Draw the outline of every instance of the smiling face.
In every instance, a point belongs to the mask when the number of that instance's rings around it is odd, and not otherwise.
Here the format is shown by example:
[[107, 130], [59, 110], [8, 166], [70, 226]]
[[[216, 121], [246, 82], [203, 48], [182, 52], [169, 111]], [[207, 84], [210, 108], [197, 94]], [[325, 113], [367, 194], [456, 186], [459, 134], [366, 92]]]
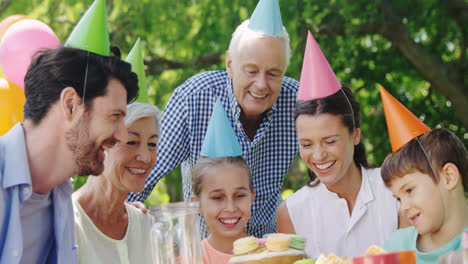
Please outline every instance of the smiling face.
[[127, 130], [124, 124], [124, 119], [126, 111], [126, 107], [127, 93], [123, 85], [117, 79], [109, 79], [105, 96], [100, 96], [93, 99], [92, 104], [89, 109], [86, 110], [73, 128], [66, 132], [66, 136], [67, 144], [73, 154], [77, 169], [79, 175], [97, 175], [101, 174], [104, 168], [103, 164], [104, 158], [104, 150], [113, 146], [116, 142], [127, 141]]
[[254, 200], [255, 192], [250, 189], [249, 176], [245, 168], [232, 164], [221, 163], [213, 167], [206, 169], [202, 180], [201, 190], [198, 198], [200, 214], [204, 216], [212, 235], [223, 238], [229, 237], [234, 238], [243, 236], [245, 227], [251, 215], [251, 205]]
[[152, 169], [155, 163], [157, 155], [157, 145], [159, 134], [153, 118], [149, 117], [137, 119], [128, 129], [128, 141], [124, 143], [122, 142], [117, 143], [114, 147], [106, 151], [105, 166], [103, 175], [109, 179], [115, 187], [125, 192], [140, 192], [144, 187], [145, 181]]
[[417, 230], [420, 235], [438, 232], [444, 222], [444, 205], [439, 184], [436, 184], [429, 175], [417, 171], [405, 175], [401, 177], [397, 177], [392, 180], [390, 188], [395, 197], [400, 200], [400, 212], [408, 218], [411, 223]]
[[351, 164], [353, 164], [354, 145], [358, 145], [360, 138], [360, 130], [358, 127], [352, 135], [344, 125], [339, 115], [325, 114], [312, 115], [306, 114], [300, 114], [296, 120], [296, 129], [299, 140], [300, 152], [301, 157], [308, 167], [313, 171], [320, 181], [328, 187], [332, 187], [340, 182], [348, 172]]
[[249, 119], [257, 119], [266, 111], [272, 107], [279, 95], [286, 65], [285, 44], [283, 40], [271, 37], [263, 37], [244, 41], [235, 54], [226, 53], [226, 65], [227, 71], [232, 81], [234, 95], [242, 109], [244, 115]]

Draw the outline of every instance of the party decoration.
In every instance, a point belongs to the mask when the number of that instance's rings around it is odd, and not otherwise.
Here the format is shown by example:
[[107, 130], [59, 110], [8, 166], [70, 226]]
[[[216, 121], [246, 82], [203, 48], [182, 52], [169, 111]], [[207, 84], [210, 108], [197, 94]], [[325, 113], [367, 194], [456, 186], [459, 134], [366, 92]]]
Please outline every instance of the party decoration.
[[87, 50], [104, 56], [110, 56], [110, 46], [108, 28], [105, 4], [105, 0], [95, 0], [80, 20], [70, 35], [65, 43], [65, 46]]
[[375, 255], [370, 255], [357, 257], [353, 258], [353, 263], [356, 264], [393, 264], [397, 264], [401, 263], [408, 264], [416, 264], [416, 252], [411, 250], [407, 251], [398, 251]]
[[18, 15], [12, 15], [4, 19], [0, 22], [0, 41], [7, 30], [10, 26], [19, 21], [25, 19], [29, 18], [28, 17], [24, 15], [16, 14]]
[[142, 54], [140, 38], [138, 38], [136, 42], [125, 60], [126, 61], [131, 64], [132, 71], [136, 73], [138, 77], [139, 95], [136, 101], [144, 103], [149, 103], [149, 101], [146, 83], [144, 68], [143, 58]]
[[201, 156], [210, 157], [234, 157], [242, 155], [242, 151], [236, 135], [235, 134], [222, 104], [218, 97], [217, 98], [207, 130], [205, 136], [200, 154]]
[[302, 100], [310, 100], [327, 97], [335, 93], [341, 89], [341, 85], [329, 64], [309, 30], [308, 34], [301, 75], [297, 99]]
[[384, 109], [388, 129], [393, 153], [399, 149], [414, 138], [431, 130], [431, 129], [392, 96], [380, 85], [380, 92]]
[[255, 31], [262, 32], [268, 35], [275, 36], [281, 36], [283, 33], [283, 27], [279, 5], [278, 0], [260, 0], [257, 5], [250, 19], [248, 27]]
[[13, 82], [24, 89], [24, 76], [26, 75], [27, 69], [36, 53], [41, 50], [49, 48], [55, 48], [60, 44], [58, 38], [50, 27], [44, 23], [40, 21], [32, 19], [24, 19], [13, 24], [6, 32], [0, 44], [0, 65], [7, 80]]
[[7, 132], [18, 122], [23, 122], [23, 109], [25, 102], [25, 96], [23, 90], [15, 84], [4, 79], [0, 77], [0, 136], [5, 134]]

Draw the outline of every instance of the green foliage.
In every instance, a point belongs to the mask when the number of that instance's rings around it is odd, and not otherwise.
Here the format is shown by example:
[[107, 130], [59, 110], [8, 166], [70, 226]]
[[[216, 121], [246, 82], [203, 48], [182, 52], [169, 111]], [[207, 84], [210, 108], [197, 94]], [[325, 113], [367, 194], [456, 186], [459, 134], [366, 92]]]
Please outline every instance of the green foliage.
[[155, 205], [166, 204], [170, 202], [170, 198], [168, 193], [167, 190], [167, 185], [165, 184], [166, 178], [163, 178], [162, 180], [158, 182], [158, 183], [150, 195], [144, 203], [146, 206], [148, 208]]
[[73, 181], [74, 189], [76, 190], [78, 189], [86, 183], [88, 176], [82, 176], [76, 175], [74, 176], [73, 177]]
[[[443, 126], [454, 132], [468, 145], [468, 132], [461, 120], [461, 114], [455, 112], [450, 102], [424, 78], [390, 41], [379, 34], [368, 34], [360, 32], [359, 27], [387, 22], [389, 18], [385, 16], [381, 4], [386, 0], [370, 1], [352, 1], [340, 0], [326, 1], [280, 0], [283, 22], [289, 33], [291, 40], [292, 56], [287, 75], [296, 79], [300, 79], [307, 29], [311, 31], [341, 82], [350, 86], [361, 103], [362, 135], [371, 163], [379, 165], [391, 150], [377, 84], [381, 84], [394, 96], [431, 127]], [[189, 1], [153, 0], [126, 1], [121, 0], [107, 0], [107, 7], [109, 28], [111, 44], [120, 47], [125, 58], [138, 36], [142, 39], [143, 55], [147, 57], [147, 83], [151, 102], [163, 109], [175, 88], [189, 77], [199, 72], [225, 68], [223, 57], [235, 27], [252, 13], [257, 2], [253, 0], [193, 0]], [[449, 16], [446, 1], [426, 0], [404, 1], [390, 1], [402, 19], [411, 37], [428, 52], [446, 63], [458, 58], [465, 53], [462, 34], [456, 21]], [[24, 14], [48, 23], [63, 43], [76, 23], [92, 2], [91, 0], [14, 0], [0, 15], [0, 20], [12, 14]], [[166, 192], [170, 195], [170, 201], [182, 200], [180, 168], [167, 175], [147, 203], [167, 202]], [[286, 177], [284, 189], [298, 190], [307, 181], [306, 166], [298, 159]], [[208, 54], [214, 54], [213, 61], [202, 63], [199, 59]], [[338, 34], [325, 34], [325, 29], [343, 28]], [[84, 178], [77, 178], [74, 183], [77, 188], [84, 182]], [[460, 61], [467, 69], [466, 61]]]

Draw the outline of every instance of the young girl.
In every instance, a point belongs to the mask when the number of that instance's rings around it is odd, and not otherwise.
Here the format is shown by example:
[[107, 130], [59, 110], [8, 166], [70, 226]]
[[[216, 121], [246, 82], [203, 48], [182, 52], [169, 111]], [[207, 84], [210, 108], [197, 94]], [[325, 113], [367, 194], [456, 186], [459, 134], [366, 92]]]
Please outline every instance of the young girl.
[[205, 219], [210, 232], [208, 238], [202, 241], [202, 247], [204, 263], [208, 264], [212, 263], [219, 264], [227, 263], [232, 256], [233, 246], [233, 242], [239, 238], [247, 236], [244, 229], [250, 217], [251, 211], [251, 206], [255, 197], [255, 191], [252, 186], [252, 181], [250, 169], [245, 161], [241, 156], [235, 157], [205, 157], [201, 156], [194, 167], [192, 177], [193, 199], [199, 201], [199, 209], [200, 213]]
[[[308, 257], [317, 257], [322, 253], [327, 255], [332, 254], [351, 257], [362, 255], [370, 245], [377, 245], [382, 247], [392, 232], [398, 228], [398, 205], [390, 190], [385, 187], [380, 175], [380, 169], [368, 167], [364, 146], [361, 141], [360, 106], [349, 88], [341, 85], [336, 78], [317, 45], [309, 33], [297, 102], [294, 115], [299, 145], [300, 156], [312, 173], [311, 182], [281, 203], [277, 213], [278, 232], [287, 233], [295, 233], [306, 237], [306, 246], [305, 251]], [[307, 59], [322, 57], [321, 61], [314, 61], [313, 68]], [[307, 89], [316, 89], [307, 95]], [[325, 93], [319, 89], [329, 89]]]

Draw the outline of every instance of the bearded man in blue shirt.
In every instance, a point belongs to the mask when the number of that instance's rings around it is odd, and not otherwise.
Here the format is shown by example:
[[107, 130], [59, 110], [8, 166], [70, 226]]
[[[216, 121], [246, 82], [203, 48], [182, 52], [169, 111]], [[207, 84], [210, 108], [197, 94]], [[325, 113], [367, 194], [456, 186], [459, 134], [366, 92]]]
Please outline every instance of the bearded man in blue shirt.
[[116, 57], [102, 56], [87, 51], [70, 48], [59, 48], [43, 52], [33, 60], [25, 77], [25, 88], [26, 102], [24, 108], [24, 124], [18, 123], [0, 138], [0, 264], [25, 263], [77, 263], [77, 255], [74, 236], [74, 221], [71, 197], [73, 186], [70, 179], [74, 174], [87, 175], [98, 175], [103, 171], [104, 150], [112, 146], [118, 141], [126, 141], [128, 134], [124, 124], [124, 119], [127, 103], [133, 100], [138, 92], [138, 82], [136, 74], [131, 72], [131, 65]]
[[[264, 234], [276, 231], [275, 212], [281, 200], [281, 189], [284, 178], [298, 151], [297, 139], [293, 118], [293, 111], [296, 100], [298, 81], [284, 76], [290, 59], [289, 36], [282, 24], [277, 0], [260, 0], [251, 18], [243, 22], [234, 32], [226, 56], [226, 71], [203, 72], [192, 77], [176, 89], [164, 110], [162, 121], [162, 135], [158, 145], [158, 159], [142, 193], [128, 195], [130, 201], [144, 201], [161, 178], [182, 163], [184, 200], [189, 201], [191, 194], [191, 171], [199, 156], [204, 137], [216, 99], [219, 98], [222, 103], [243, 151], [243, 156], [251, 168], [256, 195], [250, 220], [246, 228], [249, 234], [260, 237]], [[206, 235], [205, 225], [202, 223], [202, 235]]]

